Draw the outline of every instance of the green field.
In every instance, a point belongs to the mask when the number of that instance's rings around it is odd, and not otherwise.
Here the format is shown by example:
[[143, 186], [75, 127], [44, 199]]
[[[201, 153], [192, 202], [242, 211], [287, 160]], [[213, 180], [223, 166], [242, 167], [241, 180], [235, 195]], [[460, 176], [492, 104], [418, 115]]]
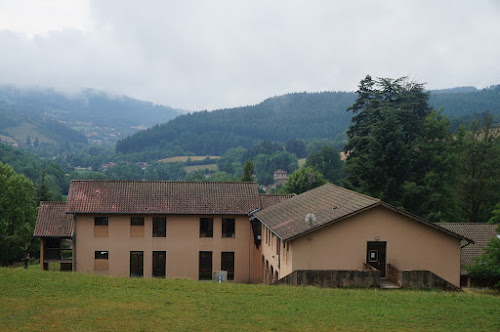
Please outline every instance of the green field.
[[324, 289], [312, 287], [271, 286], [156, 279], [134, 279], [63, 272], [42, 272], [35, 269], [1, 268], [0, 273], [0, 331], [43, 330], [134, 331], [168, 330], [177, 331], [195, 330], [212, 331], [296, 331], [440, 331], [500, 331], [500, 296], [487, 294], [426, 291], [334, 289]]
[[200, 161], [205, 159], [208, 157], [213, 160], [214, 159], [218, 159], [221, 157], [219, 156], [174, 156], [176, 157], [171, 157], [159, 160], [158, 162], [186, 162], [189, 158], [193, 161]]

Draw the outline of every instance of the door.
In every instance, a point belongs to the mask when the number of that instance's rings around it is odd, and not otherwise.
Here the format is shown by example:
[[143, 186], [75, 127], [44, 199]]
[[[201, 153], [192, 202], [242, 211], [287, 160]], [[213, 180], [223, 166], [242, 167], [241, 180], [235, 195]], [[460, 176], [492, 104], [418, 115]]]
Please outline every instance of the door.
[[153, 277], [161, 277], [165, 278], [166, 274], [166, 251], [153, 251], [153, 268], [152, 273]]
[[133, 277], [142, 277], [143, 275], [143, 251], [131, 251], [130, 254], [130, 276]]
[[380, 271], [380, 276], [385, 278], [386, 272], [386, 241], [367, 241], [367, 251], [366, 260], [367, 264], [375, 268]]

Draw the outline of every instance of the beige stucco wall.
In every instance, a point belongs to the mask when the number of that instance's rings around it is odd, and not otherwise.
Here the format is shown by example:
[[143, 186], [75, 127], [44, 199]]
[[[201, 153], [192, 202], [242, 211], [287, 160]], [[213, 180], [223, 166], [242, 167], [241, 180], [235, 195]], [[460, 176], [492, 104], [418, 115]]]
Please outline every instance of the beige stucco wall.
[[[459, 239], [439, 231], [389, 209], [379, 206], [294, 240], [290, 249], [293, 258], [293, 270], [312, 269], [340, 269], [353, 270], [362, 269], [366, 259], [367, 241], [374, 241], [378, 235], [380, 241], [387, 241], [386, 263], [391, 264], [401, 270], [428, 270], [443, 278], [456, 286], [460, 286], [460, 243]], [[280, 277], [286, 276], [283, 272]]]
[[[80, 272], [95, 273], [123, 276], [129, 276], [130, 270], [130, 251], [144, 251], [144, 277], [152, 277], [152, 251], [167, 251], [167, 257], [166, 274], [167, 278], [179, 278], [198, 279], [199, 251], [213, 251], [213, 270], [220, 270], [221, 260], [221, 252], [227, 251], [235, 253], [235, 282], [260, 282], [261, 264], [260, 252], [255, 247], [250, 223], [247, 216], [199, 216], [167, 215], [167, 238], [152, 237], [152, 216], [145, 216], [143, 237], [131, 237], [130, 215], [109, 215], [108, 228], [108, 237], [95, 237], [94, 224], [94, 215], [77, 215], [76, 220], [76, 271]], [[199, 238], [199, 217], [214, 217], [213, 238]], [[222, 238], [222, 217], [235, 217], [235, 238]], [[108, 269], [95, 271], [94, 253], [101, 250], [109, 252]]]

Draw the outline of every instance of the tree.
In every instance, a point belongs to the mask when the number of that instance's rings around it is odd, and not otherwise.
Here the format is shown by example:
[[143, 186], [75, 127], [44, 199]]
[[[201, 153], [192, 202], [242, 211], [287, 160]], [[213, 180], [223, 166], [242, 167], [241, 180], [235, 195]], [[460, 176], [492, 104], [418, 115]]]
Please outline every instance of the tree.
[[321, 150], [316, 152], [312, 154], [307, 158], [305, 166], [312, 166], [324, 176], [326, 180], [330, 182], [338, 185], [343, 176], [343, 162], [341, 161], [339, 152], [330, 146], [324, 146]]
[[269, 155], [265, 154], [261, 154], [257, 155], [254, 159], [255, 169], [256, 176], [259, 184], [264, 185], [271, 185], [274, 181], [274, 172], [281, 169], [290, 173], [298, 169], [298, 160], [295, 154], [290, 153], [285, 151], [279, 151]]
[[282, 190], [286, 193], [292, 193], [299, 194], [324, 184], [327, 182], [323, 175], [312, 167], [304, 167], [292, 173], [289, 177]]
[[251, 160], [247, 160], [244, 166], [243, 173], [243, 177], [242, 175], [241, 181], [253, 181], [254, 166]]
[[403, 207], [415, 214], [434, 222], [445, 221], [462, 221], [459, 206], [457, 177], [458, 173], [458, 156], [454, 149], [455, 139], [450, 129], [450, 123], [448, 117], [442, 116], [441, 111], [432, 111], [424, 121], [420, 136], [414, 143], [414, 153], [413, 170], [410, 178], [403, 182], [401, 203]]
[[244, 147], [238, 147], [236, 148], [229, 149], [220, 157], [222, 158], [217, 159], [217, 163], [219, 170], [235, 176], [240, 176], [243, 168], [243, 157], [247, 151]]
[[295, 139], [291, 140], [286, 143], [285, 150], [291, 153], [295, 153], [298, 158], [302, 158], [306, 157], [307, 153], [306, 152], [306, 146], [304, 142], [305, 141]]
[[[489, 242], [484, 250], [486, 252], [476, 259], [473, 265], [467, 267], [469, 274], [471, 277], [484, 280], [495, 285], [496, 288], [500, 289], [500, 238], [494, 238]], [[497, 232], [500, 232], [500, 203], [497, 203], [492, 213], [493, 217], [488, 222], [498, 224]]]
[[179, 162], [171, 162], [167, 163], [163, 162], [157, 162], [147, 167], [145, 173], [145, 179], [151, 181], [172, 181], [183, 180], [186, 175], [183, 163]]
[[348, 176], [344, 182], [346, 186], [369, 195], [377, 197], [397, 206], [401, 206], [402, 202], [404, 183], [408, 181], [413, 182], [418, 180], [415, 166], [416, 154], [415, 143], [420, 136], [425, 119], [432, 110], [428, 104], [428, 95], [422, 84], [409, 81], [405, 77], [397, 79], [381, 78], [374, 80], [369, 75], [359, 83], [358, 97], [353, 105], [347, 109], [354, 113], [353, 122], [348, 131], [348, 143], [344, 149], [348, 157], [346, 163], [346, 172]]
[[45, 181], [46, 173], [45, 171], [42, 171], [40, 177], [39, 184], [36, 191], [37, 195], [37, 202], [39, 206], [40, 201], [51, 201], [48, 187]]
[[0, 265], [7, 265], [11, 264], [15, 261], [20, 261], [32, 248], [34, 242], [33, 233], [36, 217], [37, 210], [36, 201], [36, 191], [32, 182], [23, 175], [15, 173], [11, 167], [0, 162]]
[[458, 191], [460, 202], [460, 206], [465, 218], [469, 222], [484, 222], [488, 220], [495, 204], [500, 200], [500, 135], [494, 132], [492, 125], [492, 118], [491, 114], [485, 113], [481, 122], [474, 120], [470, 125], [470, 130], [466, 131], [462, 126], [458, 131], [455, 145], [459, 160]]

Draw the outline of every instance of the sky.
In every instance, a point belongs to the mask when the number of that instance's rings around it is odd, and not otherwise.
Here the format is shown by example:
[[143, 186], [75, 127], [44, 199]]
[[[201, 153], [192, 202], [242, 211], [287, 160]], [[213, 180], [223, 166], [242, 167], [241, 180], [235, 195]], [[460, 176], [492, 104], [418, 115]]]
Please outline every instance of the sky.
[[471, 86], [481, 88], [500, 83], [500, 0], [431, 0], [336, 1], [332, 0], [185, 0], [181, 1], [77, 0], [0, 0], [0, 83], [25, 87], [46, 87], [69, 93], [90, 88], [189, 110], [215, 109], [256, 104], [267, 98], [292, 92], [355, 91], [360, 80], [366, 76], [395, 78], [407, 76], [431, 89]]

